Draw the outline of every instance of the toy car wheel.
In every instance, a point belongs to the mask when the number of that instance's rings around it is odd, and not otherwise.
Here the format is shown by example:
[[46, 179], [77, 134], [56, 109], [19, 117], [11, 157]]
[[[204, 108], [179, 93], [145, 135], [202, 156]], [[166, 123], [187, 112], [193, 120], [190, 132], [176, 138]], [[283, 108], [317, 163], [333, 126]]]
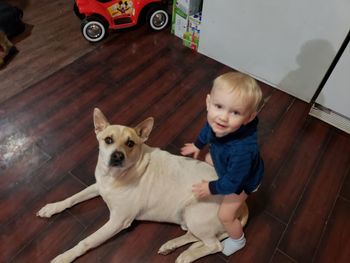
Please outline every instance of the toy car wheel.
[[95, 43], [98, 42], [105, 38], [108, 34], [108, 29], [104, 22], [101, 18], [92, 16], [84, 18], [81, 25], [81, 30], [84, 37], [87, 41]]
[[150, 9], [147, 16], [147, 20], [149, 24], [149, 25], [152, 29], [157, 31], [160, 30], [164, 29], [168, 24], [169, 20], [169, 15], [165, 10], [161, 9], [153, 8], [155, 9]]

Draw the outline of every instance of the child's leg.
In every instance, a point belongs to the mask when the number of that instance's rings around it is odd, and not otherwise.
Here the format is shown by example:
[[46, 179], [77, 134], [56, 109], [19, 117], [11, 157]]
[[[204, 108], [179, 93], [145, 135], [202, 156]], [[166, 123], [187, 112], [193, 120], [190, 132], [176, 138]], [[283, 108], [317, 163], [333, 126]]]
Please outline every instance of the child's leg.
[[228, 256], [234, 253], [245, 246], [245, 240], [243, 232], [243, 228], [240, 222], [237, 218], [237, 212], [239, 208], [246, 199], [248, 195], [244, 191], [239, 195], [233, 194], [224, 196], [224, 198], [220, 206], [218, 216], [226, 231], [230, 237], [222, 242], [223, 246], [224, 246], [223, 253]]
[[243, 229], [241, 224], [239, 220], [237, 218], [237, 214], [236, 214], [238, 210], [242, 204], [246, 199], [248, 196], [244, 191], [239, 195], [235, 194], [225, 195], [219, 209], [218, 216], [222, 224], [224, 225], [225, 229], [229, 235], [231, 237], [236, 239], [241, 237], [243, 233]]

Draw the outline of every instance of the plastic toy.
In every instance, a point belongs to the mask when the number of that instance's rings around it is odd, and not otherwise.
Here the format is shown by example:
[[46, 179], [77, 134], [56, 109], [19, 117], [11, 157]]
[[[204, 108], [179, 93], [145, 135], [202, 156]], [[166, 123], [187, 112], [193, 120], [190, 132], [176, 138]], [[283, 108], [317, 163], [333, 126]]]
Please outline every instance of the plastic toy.
[[81, 31], [85, 39], [91, 42], [98, 42], [107, 37], [110, 29], [118, 29], [131, 27], [136, 25], [140, 20], [145, 18], [150, 27], [154, 30], [161, 30], [165, 28], [169, 21], [169, 15], [167, 11], [168, 1], [160, 0], [75, 0], [74, 6], [74, 10], [77, 16], [82, 20], [81, 27]]

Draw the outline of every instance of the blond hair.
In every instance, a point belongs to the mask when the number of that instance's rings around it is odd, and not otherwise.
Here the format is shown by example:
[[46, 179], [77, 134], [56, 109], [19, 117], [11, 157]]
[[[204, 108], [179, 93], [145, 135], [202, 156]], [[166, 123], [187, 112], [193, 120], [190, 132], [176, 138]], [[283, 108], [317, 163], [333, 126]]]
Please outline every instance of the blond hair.
[[223, 90], [231, 92], [238, 92], [238, 94], [247, 104], [248, 109], [252, 112], [258, 111], [259, 106], [262, 100], [262, 93], [261, 89], [255, 79], [246, 74], [238, 72], [229, 72], [219, 76], [215, 79], [213, 84], [212, 91], [217, 89], [218, 90]]

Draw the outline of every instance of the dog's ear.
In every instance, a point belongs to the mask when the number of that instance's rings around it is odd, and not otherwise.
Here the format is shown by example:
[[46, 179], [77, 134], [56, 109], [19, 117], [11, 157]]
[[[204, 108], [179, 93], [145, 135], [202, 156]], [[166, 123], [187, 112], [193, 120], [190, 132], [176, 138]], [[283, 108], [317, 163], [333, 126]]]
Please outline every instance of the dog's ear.
[[101, 111], [97, 108], [94, 109], [93, 118], [94, 122], [95, 132], [97, 134], [102, 131], [108, 126], [110, 125], [108, 121]]
[[137, 134], [141, 139], [143, 142], [147, 141], [148, 138], [150, 134], [154, 124], [154, 118], [150, 117], [140, 123], [134, 128]]

